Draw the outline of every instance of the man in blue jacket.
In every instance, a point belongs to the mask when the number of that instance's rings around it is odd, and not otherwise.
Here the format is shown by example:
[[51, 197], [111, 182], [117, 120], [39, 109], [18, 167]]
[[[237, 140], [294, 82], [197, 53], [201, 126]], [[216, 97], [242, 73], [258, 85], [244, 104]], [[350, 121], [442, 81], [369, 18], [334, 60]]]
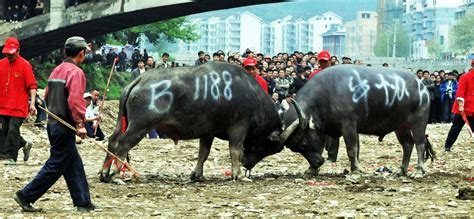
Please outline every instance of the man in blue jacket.
[[453, 105], [455, 100], [458, 83], [456, 80], [456, 75], [454, 72], [450, 72], [449, 74], [448, 72], [448, 79], [442, 82], [440, 86], [441, 96], [441, 100], [443, 108], [443, 121], [447, 123], [451, 123], [452, 119], [451, 109]]

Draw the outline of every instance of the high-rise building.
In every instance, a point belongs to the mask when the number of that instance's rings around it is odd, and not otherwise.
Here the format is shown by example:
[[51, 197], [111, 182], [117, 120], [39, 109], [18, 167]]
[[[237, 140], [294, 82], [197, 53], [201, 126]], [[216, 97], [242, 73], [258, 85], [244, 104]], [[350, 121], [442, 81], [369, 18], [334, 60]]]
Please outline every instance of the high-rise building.
[[206, 19], [197, 18], [190, 21], [198, 27], [198, 33], [201, 37], [198, 41], [187, 44], [180, 41], [178, 45], [180, 52], [186, 52], [195, 53], [201, 50], [210, 53], [214, 52], [218, 50], [237, 52], [243, 52], [248, 48], [256, 52], [261, 52], [267, 54], [276, 54], [280, 52], [284, 52], [291, 53], [295, 51], [306, 52], [313, 51], [317, 52], [323, 49], [323, 35], [335, 25], [342, 25], [342, 18], [333, 12], [329, 11], [323, 14], [306, 19], [289, 16], [271, 21], [265, 22], [260, 18], [250, 12], [246, 12], [236, 15], [232, 15], [225, 17], [210, 17]]
[[424, 59], [431, 58], [429, 51], [429, 46], [435, 46], [440, 48], [442, 52], [446, 53], [450, 51], [449, 39], [450, 33], [450, 27], [455, 24], [455, 16], [460, 7], [463, 3], [463, 0], [403, 0], [404, 9], [403, 10], [402, 24], [409, 34], [409, 38], [411, 39], [412, 57], [416, 59]]
[[377, 11], [377, 19], [378, 21], [377, 32], [381, 33], [382, 32], [393, 27], [394, 21], [400, 21], [403, 15], [403, 2], [407, 0], [378, 0]]
[[474, 0], [463, 0], [463, 4], [458, 8], [458, 10], [455, 15], [456, 20], [458, 20], [465, 16], [466, 14], [466, 13], [474, 11]]
[[334, 13], [334, 12], [329, 11], [327, 12], [326, 12], [321, 15], [315, 16], [308, 19], [309, 31], [312, 35], [311, 37], [312, 41], [311, 46], [311, 50], [317, 52], [323, 50], [323, 34], [330, 30], [333, 25], [341, 25], [343, 21], [341, 17]]
[[356, 19], [345, 24], [346, 34], [345, 40], [346, 44], [345, 52], [347, 56], [354, 57], [370, 57], [374, 55], [374, 49], [377, 37], [377, 13], [369, 11], [358, 11], [357, 14]]
[[178, 45], [181, 52], [196, 52], [201, 50], [210, 53], [220, 50], [226, 51], [239, 52], [244, 51], [248, 48], [254, 51], [261, 51], [262, 29], [262, 20], [255, 15], [249, 12], [245, 12], [237, 15], [232, 15], [225, 17], [212, 17], [205, 19], [196, 18], [190, 21], [199, 28], [197, 28], [198, 33], [201, 37], [198, 41], [191, 43], [180, 42]]

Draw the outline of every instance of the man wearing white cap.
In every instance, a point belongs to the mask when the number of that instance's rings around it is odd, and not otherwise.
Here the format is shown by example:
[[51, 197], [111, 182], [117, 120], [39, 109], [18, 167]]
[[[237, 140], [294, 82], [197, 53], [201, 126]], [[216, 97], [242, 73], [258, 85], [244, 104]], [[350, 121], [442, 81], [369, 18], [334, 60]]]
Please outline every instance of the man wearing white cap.
[[6, 41], [2, 51], [6, 58], [0, 60], [0, 120], [2, 120], [2, 130], [6, 139], [5, 143], [6, 147], [6, 158], [5, 165], [12, 165], [16, 164], [19, 149], [23, 148], [24, 155], [23, 160], [28, 161], [31, 148], [31, 143], [24, 140], [20, 134], [20, 128], [25, 118], [29, 115], [36, 115], [36, 109], [34, 105], [35, 101], [31, 101], [28, 105], [28, 97], [30, 96], [31, 100], [35, 100], [37, 85], [35, 77], [30, 63], [19, 55], [20, 46], [19, 41], [15, 38], [8, 38]]

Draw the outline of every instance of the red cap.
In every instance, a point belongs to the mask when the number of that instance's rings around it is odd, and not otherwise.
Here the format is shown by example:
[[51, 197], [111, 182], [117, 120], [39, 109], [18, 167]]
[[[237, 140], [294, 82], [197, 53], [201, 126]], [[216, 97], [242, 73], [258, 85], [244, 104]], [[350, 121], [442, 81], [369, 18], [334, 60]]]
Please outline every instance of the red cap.
[[474, 64], [474, 59], [472, 59], [471, 62], [471, 64]]
[[323, 60], [329, 61], [330, 59], [330, 53], [324, 50], [318, 53], [318, 61], [322, 59]]
[[245, 59], [243, 63], [243, 67], [252, 66], [256, 66], [257, 64], [257, 60], [254, 58], [250, 57], [246, 59]]
[[19, 41], [15, 38], [10, 37], [12, 38], [7, 38], [4, 46], [2, 52], [4, 54], [13, 54], [17, 52], [20, 46]]

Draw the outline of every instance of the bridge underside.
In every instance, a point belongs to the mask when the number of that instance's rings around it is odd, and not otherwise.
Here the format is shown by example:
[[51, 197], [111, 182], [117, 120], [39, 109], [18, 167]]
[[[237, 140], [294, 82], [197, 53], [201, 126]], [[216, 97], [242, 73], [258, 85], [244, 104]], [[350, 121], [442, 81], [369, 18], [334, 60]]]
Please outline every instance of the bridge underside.
[[283, 2], [286, 0], [242, 0], [236, 1], [224, 0], [202, 0], [188, 3], [176, 4], [151, 8], [129, 12], [119, 13], [113, 15], [102, 17], [56, 29], [54, 30], [28, 36], [28, 32], [38, 32], [38, 29], [44, 29], [50, 18], [45, 22], [41, 22], [42, 24], [33, 25], [13, 31], [12, 35], [19, 37], [21, 45], [22, 56], [26, 58], [32, 58], [62, 47], [64, 42], [69, 36], [76, 35], [82, 36], [87, 39], [103, 35], [109, 33], [140, 25], [166, 20], [177, 17], [209, 11], [252, 5], [270, 3]]

